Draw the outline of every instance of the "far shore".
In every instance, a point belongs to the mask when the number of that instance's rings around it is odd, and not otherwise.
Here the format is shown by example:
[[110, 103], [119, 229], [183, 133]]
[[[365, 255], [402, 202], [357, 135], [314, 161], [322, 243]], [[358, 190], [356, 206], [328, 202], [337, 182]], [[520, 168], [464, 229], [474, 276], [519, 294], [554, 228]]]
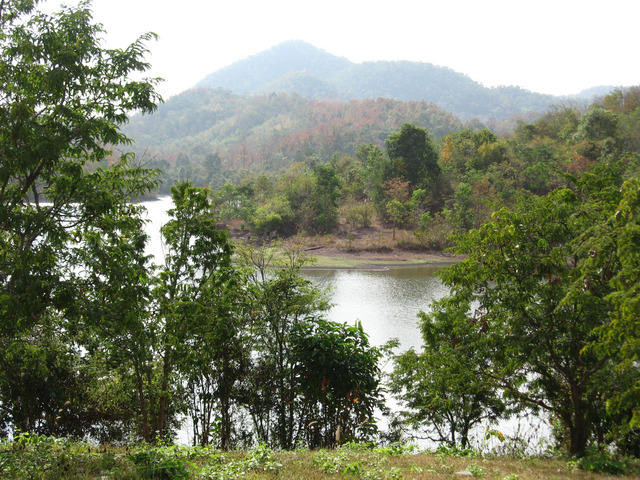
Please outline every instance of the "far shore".
[[[412, 231], [398, 230], [396, 235], [389, 229], [377, 226], [348, 231], [344, 227], [339, 233], [320, 236], [297, 235], [282, 242], [299, 250], [312, 260], [302, 268], [307, 269], [340, 269], [385, 270], [402, 267], [441, 266], [453, 265], [462, 261], [464, 257], [436, 250], [424, 250], [416, 240]], [[224, 225], [236, 241], [245, 241], [252, 236], [246, 229], [230, 228]], [[401, 242], [416, 248], [401, 248]]]
[[349, 269], [372, 270], [387, 270], [391, 268], [429, 266], [446, 266], [458, 263], [462, 258], [437, 252], [426, 252], [406, 251], [397, 249], [387, 252], [357, 251], [348, 251], [325, 247], [304, 249], [306, 254], [315, 259], [312, 263], [303, 268], [308, 269]]

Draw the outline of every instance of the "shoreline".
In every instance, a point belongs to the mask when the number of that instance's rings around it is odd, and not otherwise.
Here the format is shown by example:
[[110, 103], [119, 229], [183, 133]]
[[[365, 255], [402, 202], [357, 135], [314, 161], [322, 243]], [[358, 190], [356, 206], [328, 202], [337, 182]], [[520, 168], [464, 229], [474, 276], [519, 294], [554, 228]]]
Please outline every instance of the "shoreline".
[[334, 269], [344, 269], [378, 271], [384, 271], [394, 268], [424, 267], [429, 266], [436, 267], [453, 265], [463, 260], [462, 258], [444, 254], [440, 252], [422, 252], [395, 250], [388, 252], [357, 251], [350, 252], [333, 248], [322, 247], [318, 248], [306, 249], [304, 253], [314, 260], [302, 269], [311, 270]]

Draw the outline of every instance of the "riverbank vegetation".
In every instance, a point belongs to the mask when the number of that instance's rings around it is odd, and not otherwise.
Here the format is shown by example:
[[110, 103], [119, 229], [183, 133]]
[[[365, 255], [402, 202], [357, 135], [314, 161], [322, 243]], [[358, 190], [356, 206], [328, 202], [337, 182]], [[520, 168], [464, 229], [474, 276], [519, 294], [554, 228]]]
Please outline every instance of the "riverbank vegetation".
[[99, 447], [55, 438], [22, 435], [12, 445], [0, 447], [4, 478], [19, 479], [27, 478], [64, 479], [108, 478], [116, 480], [153, 478], [162, 479], [185, 479], [189, 478], [243, 480], [248, 479], [304, 479], [355, 478], [388, 480], [399, 479], [480, 478], [498, 480], [538, 480], [544, 478], [563, 480], [619, 479], [636, 478], [640, 471], [639, 462], [629, 459], [611, 460], [599, 454], [579, 460], [553, 458], [524, 458], [500, 455], [480, 455], [474, 451], [445, 448], [430, 452], [421, 452], [412, 447], [393, 445], [381, 447], [365, 443], [349, 443], [335, 449], [275, 451], [262, 444], [245, 451], [222, 452], [212, 447], [160, 446]]
[[[163, 259], [149, 258], [141, 205], [130, 201], [157, 188], [162, 172], [141, 167], [128, 155], [114, 160], [111, 149], [129, 143], [118, 127], [133, 108], [152, 113], [159, 99], [153, 89], [156, 80], [133, 81], [129, 77], [148, 68], [144, 60], [149, 33], [124, 50], [105, 50], [86, 4], [54, 15], [37, 14], [28, 2], [1, 3], [0, 72], [6, 92], [0, 103], [0, 373], [0, 433], [3, 438], [0, 473], [20, 477], [23, 468], [71, 471], [85, 461], [117, 478], [152, 477], [155, 467], [183, 478], [198, 471], [188, 463], [206, 456], [204, 478], [226, 478], [229, 472], [281, 471], [281, 465], [366, 478], [451, 474], [457, 467], [487, 478], [534, 478], [529, 471], [497, 466], [492, 458], [424, 457], [424, 464], [407, 455], [387, 470], [387, 461], [416, 436], [429, 438], [450, 454], [481, 447], [474, 426], [489, 426], [485, 434], [521, 454], [532, 450], [494, 428], [499, 420], [528, 412], [548, 418], [552, 436], [544, 454], [568, 455], [582, 469], [630, 471], [625, 459], [640, 457], [638, 281], [640, 190], [638, 153], [640, 88], [615, 91], [584, 112], [560, 106], [532, 125], [521, 124], [511, 138], [499, 138], [487, 129], [463, 130], [436, 143], [424, 128], [405, 123], [385, 139], [385, 148], [363, 144], [355, 157], [334, 157], [326, 161], [312, 155], [274, 177], [262, 172], [215, 190], [180, 180], [170, 187], [172, 206], [162, 230]], [[373, 346], [360, 323], [334, 323], [324, 318], [331, 299], [299, 273], [309, 260], [299, 244], [267, 249], [261, 244], [292, 236], [357, 235], [374, 222], [389, 227], [393, 242], [410, 236], [413, 249], [452, 249], [463, 260], [444, 269], [441, 276], [451, 293], [419, 316], [423, 349], [397, 353], [397, 342]], [[258, 242], [234, 242], [220, 222], [248, 229]], [[159, 448], [174, 443], [180, 431], [202, 449]], [[384, 403], [390, 393], [400, 404], [393, 412]], [[122, 446], [122, 450], [94, 450], [101, 444]], [[380, 427], [381, 414], [389, 416], [389, 427]], [[382, 360], [390, 364], [390, 375], [382, 374]], [[293, 456], [286, 452], [318, 448]]]

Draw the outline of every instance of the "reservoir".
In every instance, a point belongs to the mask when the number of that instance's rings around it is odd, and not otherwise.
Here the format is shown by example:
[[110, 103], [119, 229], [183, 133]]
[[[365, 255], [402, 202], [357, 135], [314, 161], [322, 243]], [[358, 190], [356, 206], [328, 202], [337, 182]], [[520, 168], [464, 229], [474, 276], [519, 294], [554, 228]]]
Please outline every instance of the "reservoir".
[[303, 276], [317, 284], [329, 288], [333, 305], [328, 314], [329, 319], [336, 322], [352, 324], [361, 320], [365, 332], [369, 335], [371, 344], [378, 346], [383, 344], [392, 338], [399, 338], [402, 351], [412, 347], [419, 351], [422, 342], [417, 322], [419, 311], [428, 311], [431, 301], [443, 297], [448, 291], [442, 284], [435, 274], [442, 266], [407, 266], [387, 269], [383, 271], [343, 270], [304, 270]]
[[[327, 313], [327, 318], [335, 322], [353, 324], [359, 320], [373, 345], [380, 346], [392, 338], [398, 338], [400, 342], [400, 350], [404, 351], [412, 347], [418, 350], [422, 344], [418, 325], [418, 314], [421, 310], [428, 311], [431, 301], [447, 295], [447, 291], [435, 274], [442, 266], [425, 265], [373, 270], [311, 269], [303, 270], [303, 277], [329, 290], [332, 307]], [[154, 255], [158, 263], [163, 256], [160, 228], [168, 219], [167, 211], [172, 205], [170, 197], [161, 197], [159, 200], [144, 202], [148, 216], [147, 232], [150, 237], [147, 253]]]
[[[418, 323], [418, 313], [422, 311], [429, 312], [431, 302], [447, 295], [448, 290], [440, 281], [436, 273], [443, 267], [439, 265], [418, 265], [375, 270], [325, 269], [304, 269], [302, 275], [322, 288], [329, 290], [332, 307], [326, 314], [327, 319], [335, 322], [353, 324], [360, 320], [372, 346], [381, 346], [394, 337], [400, 341], [400, 347], [394, 352], [398, 354], [411, 348], [421, 351], [422, 340]], [[541, 417], [524, 412], [522, 416], [501, 421], [497, 428], [506, 434], [522, 438], [523, 431], [532, 452], [543, 449], [550, 432], [545, 416]], [[170, 197], [162, 197], [157, 201], [144, 202], [149, 220], [146, 229], [150, 237], [147, 253], [155, 256], [157, 264], [164, 257], [160, 231], [160, 227], [169, 219], [167, 211], [172, 205]], [[486, 425], [476, 427], [475, 438], [484, 439]], [[393, 398], [387, 398], [388, 405], [393, 411], [398, 404]], [[189, 437], [184, 428], [180, 436], [186, 444]], [[421, 447], [432, 446], [428, 443], [419, 442]], [[481, 440], [486, 449], [488, 443]], [[388, 363], [385, 370], [391, 367]]]

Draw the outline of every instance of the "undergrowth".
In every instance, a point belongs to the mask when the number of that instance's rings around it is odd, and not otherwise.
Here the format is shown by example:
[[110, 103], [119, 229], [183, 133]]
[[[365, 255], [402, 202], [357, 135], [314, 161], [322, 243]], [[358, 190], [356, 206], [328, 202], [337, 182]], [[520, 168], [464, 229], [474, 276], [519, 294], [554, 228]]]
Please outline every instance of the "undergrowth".
[[142, 479], [199, 479], [223, 480], [248, 479], [372, 479], [383, 480], [452, 478], [464, 475], [479, 478], [503, 480], [564, 479], [592, 479], [613, 478], [604, 475], [614, 475], [618, 478], [638, 478], [640, 467], [638, 460], [617, 459], [600, 453], [574, 461], [558, 458], [524, 458], [485, 456], [472, 450], [443, 448], [430, 452], [423, 452], [412, 446], [397, 444], [379, 446], [369, 443], [350, 443], [332, 450], [315, 450], [301, 449], [291, 452], [274, 451], [264, 444], [245, 452], [221, 452], [209, 447], [131, 445], [127, 447], [97, 446], [51, 437], [22, 434], [13, 441], [0, 444], [0, 478], [56, 480], [61, 479], [131, 480]]

